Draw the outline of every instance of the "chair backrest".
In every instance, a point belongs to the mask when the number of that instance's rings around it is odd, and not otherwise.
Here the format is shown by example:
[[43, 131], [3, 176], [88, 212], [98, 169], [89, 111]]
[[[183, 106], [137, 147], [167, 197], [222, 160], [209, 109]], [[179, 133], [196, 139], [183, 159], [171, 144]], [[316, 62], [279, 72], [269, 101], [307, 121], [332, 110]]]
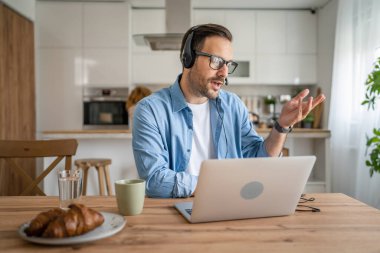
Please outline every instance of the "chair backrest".
[[[9, 167], [26, 181], [28, 185], [21, 193], [20, 195], [28, 195], [33, 193], [43, 195], [45, 195], [43, 191], [37, 186], [65, 157], [65, 169], [69, 170], [71, 166], [72, 157], [76, 152], [78, 144], [75, 139], [63, 139], [61, 140], [36, 140], [32, 141], [10, 140], [0, 140], [0, 159], [5, 159], [6, 163]], [[41, 174], [33, 180], [24, 170], [20, 165], [15, 162], [15, 158], [37, 158], [40, 157], [57, 157], [47, 168], [43, 170]]]

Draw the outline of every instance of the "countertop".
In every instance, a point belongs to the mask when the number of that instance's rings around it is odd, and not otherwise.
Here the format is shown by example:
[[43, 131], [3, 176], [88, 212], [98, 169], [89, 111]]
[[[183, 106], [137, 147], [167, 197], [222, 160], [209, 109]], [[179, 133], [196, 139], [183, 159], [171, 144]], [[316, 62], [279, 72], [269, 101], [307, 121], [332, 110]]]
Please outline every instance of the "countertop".
[[[89, 139], [131, 139], [132, 135], [131, 131], [127, 129], [119, 129], [117, 130], [113, 129], [83, 130], [80, 129], [76, 130], [66, 130], [44, 131], [42, 132], [43, 138], [52, 139], [63, 138]], [[289, 135], [288, 133], [288, 138], [330, 138], [331, 134], [330, 130], [324, 129], [313, 129], [295, 128]], [[269, 127], [265, 129], [256, 129], [257, 133], [265, 138], [271, 130]]]

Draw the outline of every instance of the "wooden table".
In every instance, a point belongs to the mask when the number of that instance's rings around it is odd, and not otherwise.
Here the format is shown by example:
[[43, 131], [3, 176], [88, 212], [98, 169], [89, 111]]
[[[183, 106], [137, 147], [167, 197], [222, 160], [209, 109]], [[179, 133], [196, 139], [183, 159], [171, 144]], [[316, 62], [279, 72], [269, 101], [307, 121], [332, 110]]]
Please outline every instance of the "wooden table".
[[[317, 199], [310, 205], [321, 208], [321, 213], [299, 212], [290, 216], [243, 220], [197, 224], [189, 224], [173, 207], [173, 203], [180, 201], [186, 201], [186, 199], [146, 199], [143, 214], [136, 216], [127, 216], [127, 225], [122, 231], [111, 237], [87, 244], [70, 246], [42, 246], [29, 243], [19, 238], [17, 231], [19, 225], [30, 220], [38, 213], [58, 205], [58, 197], [0, 197], [0, 252], [62, 252], [66, 251], [99, 252], [121, 252], [125, 253], [136, 252], [191, 252], [195, 253], [212, 252], [298, 252], [302, 253], [319, 252], [380, 252], [380, 211], [342, 194], [309, 194]], [[100, 211], [117, 212], [115, 197], [83, 197], [83, 203]]]

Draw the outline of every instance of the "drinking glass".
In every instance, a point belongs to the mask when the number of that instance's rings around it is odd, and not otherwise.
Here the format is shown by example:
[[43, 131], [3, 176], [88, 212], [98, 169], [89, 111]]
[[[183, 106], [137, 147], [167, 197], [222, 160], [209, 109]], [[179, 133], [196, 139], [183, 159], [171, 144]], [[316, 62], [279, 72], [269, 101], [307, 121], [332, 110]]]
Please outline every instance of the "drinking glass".
[[58, 173], [59, 198], [59, 204], [60, 208], [64, 209], [68, 209], [68, 206], [73, 203], [79, 203], [82, 192], [82, 175], [83, 173], [81, 169], [72, 169], [70, 170], [59, 170]]

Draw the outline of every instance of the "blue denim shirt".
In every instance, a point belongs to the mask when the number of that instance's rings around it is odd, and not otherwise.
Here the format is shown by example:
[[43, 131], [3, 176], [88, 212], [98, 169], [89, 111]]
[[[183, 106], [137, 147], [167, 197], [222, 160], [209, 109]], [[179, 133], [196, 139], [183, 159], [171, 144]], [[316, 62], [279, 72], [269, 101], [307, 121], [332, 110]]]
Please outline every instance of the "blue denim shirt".
[[[163, 89], [142, 100], [138, 103], [134, 114], [133, 137], [133, 151], [138, 172], [140, 177], [146, 180], [146, 194], [151, 197], [169, 198], [174, 197], [189, 197], [195, 189], [198, 177], [185, 172], [188, 166], [192, 147], [193, 124], [192, 119], [192, 111], [188, 106], [179, 84], [181, 74], [172, 86]], [[211, 130], [215, 153], [217, 159], [232, 158], [263, 157], [269, 156], [264, 146], [263, 138], [257, 135], [250, 123], [247, 110], [237, 95], [220, 89], [218, 98], [210, 101]]]

